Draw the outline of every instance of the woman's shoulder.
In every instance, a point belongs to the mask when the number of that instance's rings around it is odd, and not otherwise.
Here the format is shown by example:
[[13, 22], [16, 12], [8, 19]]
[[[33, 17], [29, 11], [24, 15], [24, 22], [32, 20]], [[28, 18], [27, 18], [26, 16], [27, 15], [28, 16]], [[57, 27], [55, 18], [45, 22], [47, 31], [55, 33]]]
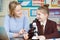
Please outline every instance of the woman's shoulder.
[[23, 16], [24, 18], [28, 18], [28, 16], [24, 15]]
[[5, 14], [5, 19], [9, 19], [10, 17], [8, 13], [6, 16]]

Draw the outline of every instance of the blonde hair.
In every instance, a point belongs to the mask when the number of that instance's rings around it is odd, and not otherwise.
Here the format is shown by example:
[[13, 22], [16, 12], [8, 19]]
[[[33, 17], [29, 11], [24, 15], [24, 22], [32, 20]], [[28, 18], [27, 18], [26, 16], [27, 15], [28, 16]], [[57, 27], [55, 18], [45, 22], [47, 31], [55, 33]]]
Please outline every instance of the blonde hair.
[[10, 11], [9, 16], [11, 17], [15, 17], [15, 15], [14, 11], [17, 5], [19, 5], [21, 4], [16, 1], [13, 1], [9, 3], [9, 13]]
[[46, 4], [38, 8], [38, 10], [44, 10], [44, 12], [46, 12], [49, 16], [49, 7], [48, 9], [49, 5], [50, 4]]

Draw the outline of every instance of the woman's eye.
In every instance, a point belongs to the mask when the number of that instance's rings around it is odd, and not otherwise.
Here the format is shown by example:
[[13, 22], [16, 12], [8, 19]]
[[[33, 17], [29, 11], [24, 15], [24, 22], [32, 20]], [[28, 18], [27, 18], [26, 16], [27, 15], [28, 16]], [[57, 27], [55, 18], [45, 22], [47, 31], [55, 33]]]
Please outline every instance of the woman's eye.
[[20, 10], [17, 10], [18, 13]]
[[40, 15], [39, 13], [38, 15]]

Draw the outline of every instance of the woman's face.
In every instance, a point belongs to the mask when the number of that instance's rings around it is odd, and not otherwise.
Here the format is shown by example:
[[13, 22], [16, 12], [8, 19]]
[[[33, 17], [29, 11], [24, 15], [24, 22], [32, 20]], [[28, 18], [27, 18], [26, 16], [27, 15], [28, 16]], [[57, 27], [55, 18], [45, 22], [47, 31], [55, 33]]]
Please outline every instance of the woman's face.
[[14, 11], [16, 17], [20, 17], [22, 14], [22, 9], [20, 5], [17, 5]]
[[48, 17], [47, 13], [43, 12], [43, 10], [37, 10], [37, 19], [42, 22], [43, 21], [47, 19]]

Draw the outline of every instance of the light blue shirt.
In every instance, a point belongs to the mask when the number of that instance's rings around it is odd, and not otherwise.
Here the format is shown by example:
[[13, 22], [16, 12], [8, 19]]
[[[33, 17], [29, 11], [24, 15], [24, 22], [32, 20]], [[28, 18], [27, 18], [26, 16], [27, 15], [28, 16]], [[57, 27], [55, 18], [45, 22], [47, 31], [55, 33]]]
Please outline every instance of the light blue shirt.
[[4, 26], [5, 28], [9, 38], [12, 38], [14, 33], [18, 33], [21, 29], [24, 29], [27, 33], [29, 29], [29, 22], [27, 17], [23, 15], [21, 18], [17, 18], [11, 17], [7, 15], [5, 18]]

